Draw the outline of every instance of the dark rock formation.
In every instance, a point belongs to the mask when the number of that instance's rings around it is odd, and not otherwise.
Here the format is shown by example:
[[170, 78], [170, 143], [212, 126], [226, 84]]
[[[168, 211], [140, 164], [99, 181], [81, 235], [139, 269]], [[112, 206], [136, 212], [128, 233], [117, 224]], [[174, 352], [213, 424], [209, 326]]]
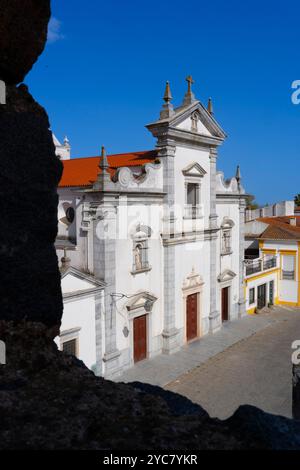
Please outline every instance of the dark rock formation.
[[293, 386], [292, 405], [292, 414], [294, 419], [300, 420], [300, 365], [293, 365], [293, 371], [292, 369], [293, 377]]
[[44, 48], [47, 37], [47, 28], [50, 15], [50, 0], [0, 0], [0, 80], [4, 81], [8, 84], [16, 84], [22, 81], [42, 52]]
[[49, 326], [59, 325], [62, 313], [62, 301], [60, 289], [60, 277], [54, 243], [57, 232], [57, 198], [56, 188], [62, 173], [62, 164], [56, 156], [47, 114], [32, 98], [24, 84], [17, 88], [13, 86], [7, 86], [7, 105], [0, 105], [0, 206], [1, 220], [0, 243], [0, 268], [1, 272], [0, 293], [0, 319], [18, 321], [25, 319], [42, 322]]
[[226, 421], [210, 419], [206, 412], [182, 397], [151, 386], [136, 383], [132, 385], [116, 384], [96, 377], [79, 361], [58, 351], [53, 339], [57, 335], [62, 313], [60, 279], [54, 245], [57, 227], [57, 187], [63, 166], [55, 155], [47, 114], [33, 99], [24, 85], [14, 86], [30, 68], [42, 50], [45, 42], [47, 21], [49, 17], [49, 0], [0, 0], [0, 77], [11, 84], [7, 87], [7, 105], [0, 105], [0, 209], [1, 219], [0, 242], [0, 339], [6, 342], [6, 365], [0, 367], [0, 449], [110, 449], [131, 451], [158, 449], [300, 449], [300, 422], [269, 415], [251, 407], [241, 407], [233, 417]]
[[4, 321], [0, 325], [0, 336], [5, 339], [7, 346], [7, 365], [0, 367], [0, 450], [10, 449], [108, 449], [133, 451], [154, 449], [158, 450], [233, 449], [300, 449], [300, 422], [269, 415], [255, 408], [247, 406], [241, 407], [228, 421], [212, 420], [202, 408], [177, 395], [159, 388], [137, 383], [133, 385], [118, 384], [96, 377], [79, 361], [71, 356], [67, 356], [59, 352], [52, 340], [52, 335], [46, 327], [37, 323], [24, 322], [16, 327]]

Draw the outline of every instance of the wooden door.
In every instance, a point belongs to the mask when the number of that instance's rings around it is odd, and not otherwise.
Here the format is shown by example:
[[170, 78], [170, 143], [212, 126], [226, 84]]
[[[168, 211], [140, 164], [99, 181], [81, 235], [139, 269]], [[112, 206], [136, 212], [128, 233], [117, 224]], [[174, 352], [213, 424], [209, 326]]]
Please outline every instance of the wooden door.
[[186, 314], [186, 333], [187, 341], [189, 341], [197, 337], [198, 335], [198, 317], [197, 313], [198, 309], [197, 302], [197, 294], [192, 294], [187, 297]]
[[146, 359], [147, 355], [147, 320], [146, 315], [144, 315], [134, 319], [134, 362], [138, 362], [144, 359]]
[[227, 288], [223, 288], [221, 292], [222, 292], [222, 300], [221, 304], [222, 310], [222, 322], [227, 321], [228, 321], [229, 317], [229, 287], [225, 287]]
[[264, 284], [259, 286], [258, 285], [257, 303], [258, 310], [259, 309], [261, 309], [265, 307], [266, 305], [266, 284]]

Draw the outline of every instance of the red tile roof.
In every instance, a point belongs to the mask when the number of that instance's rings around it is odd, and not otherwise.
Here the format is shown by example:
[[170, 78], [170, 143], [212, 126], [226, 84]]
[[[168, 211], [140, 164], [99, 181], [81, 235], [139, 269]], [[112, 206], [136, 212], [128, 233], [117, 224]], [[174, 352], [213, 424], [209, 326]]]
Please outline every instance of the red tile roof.
[[[259, 218], [258, 221], [262, 222], [268, 225], [267, 229], [261, 234], [259, 238], [262, 239], [288, 240], [300, 240], [300, 216], [283, 216], [281, 217], [267, 217]], [[290, 222], [291, 219], [296, 219], [296, 225], [291, 225]]]
[[[77, 159], [66, 160], [62, 161], [64, 168], [63, 174], [58, 187], [84, 187], [91, 186], [96, 180], [98, 175], [101, 171], [99, 167], [101, 156], [95, 156], [97, 157], [75, 158]], [[142, 166], [148, 163], [154, 162], [157, 157], [157, 151], [153, 150], [151, 151], [135, 152], [129, 153], [110, 155], [107, 156], [109, 167], [110, 167], [109, 172], [113, 175], [118, 167], [129, 167]]]

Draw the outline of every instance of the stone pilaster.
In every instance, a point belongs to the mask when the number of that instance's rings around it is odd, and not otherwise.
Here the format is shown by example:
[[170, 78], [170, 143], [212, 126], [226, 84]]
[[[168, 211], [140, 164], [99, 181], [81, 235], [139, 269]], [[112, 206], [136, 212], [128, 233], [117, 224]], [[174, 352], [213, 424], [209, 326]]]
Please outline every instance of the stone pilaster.
[[105, 365], [104, 370], [104, 375], [109, 378], [116, 376], [120, 372], [119, 367], [119, 359], [120, 353], [117, 348], [116, 339], [116, 307], [113, 294], [116, 292], [116, 212], [114, 205], [108, 204], [99, 207], [97, 224], [95, 222], [94, 239], [94, 268], [95, 276], [105, 282], [106, 286], [104, 292], [104, 318], [105, 340], [105, 352], [103, 360]]
[[[166, 243], [163, 248], [164, 252], [164, 328], [162, 333], [163, 345], [163, 353], [167, 354], [171, 354], [179, 349], [179, 343], [178, 330], [175, 326], [175, 247]], [[166, 194], [164, 202], [164, 239], [172, 238], [174, 234], [175, 216], [174, 212], [175, 198], [175, 170], [174, 168], [175, 146], [171, 145], [167, 145], [159, 149], [159, 154], [163, 163], [163, 169], [164, 191]]]
[[102, 324], [104, 313], [104, 304], [103, 291], [95, 296], [95, 319], [96, 341], [96, 370], [95, 372], [97, 376], [103, 376], [103, 363], [102, 359], [103, 351], [102, 340], [103, 342], [102, 333]]
[[239, 309], [239, 318], [246, 314], [246, 307], [245, 309], [246, 302], [245, 298], [244, 279], [244, 264], [245, 242], [245, 210], [246, 206], [245, 199], [241, 198], [239, 206], [239, 303], [238, 301]]
[[211, 231], [210, 250], [210, 312], [209, 316], [210, 324], [210, 331], [213, 332], [217, 330], [221, 327], [221, 322], [220, 313], [217, 309], [216, 287], [217, 279], [217, 232], [218, 226], [217, 226], [216, 199], [216, 171], [217, 151], [215, 148], [211, 148], [210, 153], [210, 204], [209, 227]]

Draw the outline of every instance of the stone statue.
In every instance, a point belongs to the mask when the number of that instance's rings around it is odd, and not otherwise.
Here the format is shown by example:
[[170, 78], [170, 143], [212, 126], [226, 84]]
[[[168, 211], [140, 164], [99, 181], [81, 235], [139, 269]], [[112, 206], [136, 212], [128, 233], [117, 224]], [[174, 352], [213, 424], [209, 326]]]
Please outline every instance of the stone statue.
[[142, 269], [142, 258], [141, 245], [136, 245], [134, 252], [135, 262], [135, 268], [137, 271]]

